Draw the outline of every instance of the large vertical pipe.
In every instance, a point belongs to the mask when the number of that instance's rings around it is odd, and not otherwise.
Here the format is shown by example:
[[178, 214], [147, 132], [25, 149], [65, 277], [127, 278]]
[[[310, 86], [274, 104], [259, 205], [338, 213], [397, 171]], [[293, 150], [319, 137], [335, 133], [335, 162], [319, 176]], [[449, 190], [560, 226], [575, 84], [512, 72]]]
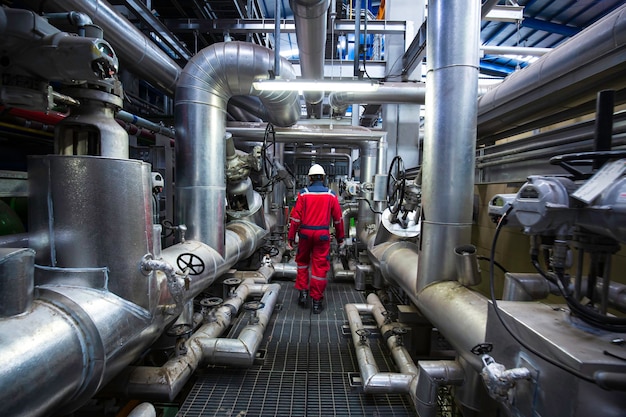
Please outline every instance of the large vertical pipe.
[[[361, 193], [361, 197], [366, 198], [371, 201], [373, 196], [373, 186], [374, 176], [377, 172], [378, 149], [377, 142], [371, 141], [363, 143], [360, 147], [359, 160], [360, 158], [360, 171]], [[375, 215], [365, 200], [359, 200], [358, 218], [357, 235], [362, 241], [366, 240], [368, 230], [370, 225], [375, 224]], [[364, 185], [368, 183], [371, 184], [371, 188]]]
[[[229, 42], [212, 45], [202, 50], [190, 60], [184, 69], [177, 86], [175, 112], [177, 143], [177, 209], [178, 221], [187, 224], [189, 239], [202, 241], [224, 255], [225, 251], [224, 232], [225, 196], [226, 182], [224, 173], [225, 161], [226, 106], [230, 97], [238, 95], [257, 95], [266, 106], [272, 123], [281, 126], [288, 126], [295, 123], [299, 116], [298, 92], [269, 92], [253, 90], [252, 83], [256, 77], [268, 77], [273, 65], [274, 56], [271, 50], [257, 45], [241, 42]], [[295, 78], [293, 68], [288, 61], [283, 59], [281, 70], [283, 78]]]
[[480, 14], [480, 2], [468, 2], [464, 0], [434, 0], [429, 3], [429, 22], [427, 36], [426, 118], [425, 129], [423, 176], [422, 190], [423, 214], [420, 260], [418, 272], [418, 291], [431, 283], [444, 280], [454, 280], [456, 276], [453, 248], [470, 242], [473, 197], [478, 81]]
[[[324, 75], [324, 59], [326, 42], [327, 26], [327, 11], [329, 7], [329, 0], [290, 0], [290, 6], [294, 14], [294, 18], [301, 70], [303, 78], [316, 80], [323, 79]], [[324, 92], [305, 92], [306, 103], [317, 104], [321, 102], [324, 96]]]

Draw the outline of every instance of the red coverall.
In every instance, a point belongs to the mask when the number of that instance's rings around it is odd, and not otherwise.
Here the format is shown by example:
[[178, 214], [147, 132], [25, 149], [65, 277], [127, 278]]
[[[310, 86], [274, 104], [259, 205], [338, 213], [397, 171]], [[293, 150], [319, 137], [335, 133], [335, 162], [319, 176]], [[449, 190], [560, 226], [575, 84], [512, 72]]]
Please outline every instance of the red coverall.
[[[337, 198], [334, 193], [323, 185], [321, 181], [316, 181], [300, 192], [290, 218], [290, 226], [288, 236], [288, 241], [293, 242], [297, 233], [299, 233], [299, 240], [296, 257], [297, 271], [295, 286], [296, 290], [310, 290], [310, 297], [314, 300], [322, 300], [327, 284], [327, 273], [330, 268], [330, 240], [329, 227], [331, 218], [335, 228], [335, 238], [340, 245], [344, 238], [344, 228], [341, 209]], [[309, 282], [309, 264], [311, 270], [310, 285]]]

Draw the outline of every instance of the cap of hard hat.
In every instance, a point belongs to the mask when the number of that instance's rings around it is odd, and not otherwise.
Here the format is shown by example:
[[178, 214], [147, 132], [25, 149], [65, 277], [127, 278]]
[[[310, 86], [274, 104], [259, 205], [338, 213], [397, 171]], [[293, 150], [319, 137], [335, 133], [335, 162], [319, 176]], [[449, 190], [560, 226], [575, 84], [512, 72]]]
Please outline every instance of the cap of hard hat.
[[321, 175], [325, 176], [325, 172], [322, 166], [318, 164], [315, 164], [311, 166], [308, 173], [308, 176]]

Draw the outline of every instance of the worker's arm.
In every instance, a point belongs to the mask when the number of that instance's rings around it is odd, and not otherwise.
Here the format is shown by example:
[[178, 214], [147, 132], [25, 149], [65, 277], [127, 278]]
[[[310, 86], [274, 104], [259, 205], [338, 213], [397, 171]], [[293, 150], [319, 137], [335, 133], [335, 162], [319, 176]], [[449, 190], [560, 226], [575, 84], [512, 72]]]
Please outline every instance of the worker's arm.
[[296, 200], [295, 206], [291, 212], [290, 219], [288, 234], [288, 242], [292, 247], [296, 239], [295, 238], [301, 224], [302, 213], [303, 205], [303, 198], [299, 195]]
[[342, 244], [345, 236], [343, 220], [341, 208], [337, 198], [335, 196], [331, 205], [331, 217], [332, 217], [335, 230], [335, 237], [338, 244]]

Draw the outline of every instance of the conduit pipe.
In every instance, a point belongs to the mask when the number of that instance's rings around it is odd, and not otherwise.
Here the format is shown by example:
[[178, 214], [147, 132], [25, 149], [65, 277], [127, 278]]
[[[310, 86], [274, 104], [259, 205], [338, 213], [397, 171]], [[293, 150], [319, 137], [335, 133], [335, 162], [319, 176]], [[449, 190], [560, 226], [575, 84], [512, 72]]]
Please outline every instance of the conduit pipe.
[[[109, 41], [126, 67], [139, 76], [158, 87], [162, 88], [164, 92], [171, 96], [173, 95], [181, 70], [180, 66], [130, 22], [107, 2], [103, 0], [50, 0], [45, 2], [46, 8], [58, 11], [76, 10], [86, 14], [99, 26], [103, 29], [105, 40]], [[26, 2], [32, 10], [39, 10], [41, 1], [36, 0], [27, 0]]]
[[[127, 395], [147, 399], [172, 401], [178, 394], [198, 367], [207, 364], [216, 364], [240, 366], [250, 366], [253, 362], [263, 337], [263, 334], [275, 306], [280, 286], [279, 284], [257, 284], [253, 279], [246, 279], [238, 287], [232, 296], [216, 309], [213, 320], [200, 327], [185, 344], [187, 352], [170, 360], [161, 367], [133, 367], [127, 374], [120, 377], [115, 385], [122, 388]], [[228, 339], [219, 337], [230, 325], [247, 298], [262, 295], [261, 301], [266, 306], [256, 311], [258, 322], [245, 327], [237, 339]]]
[[[422, 173], [422, 194], [423, 198], [420, 261], [418, 269], [418, 291], [434, 282], [457, 279], [453, 248], [471, 242], [472, 211], [467, 209], [473, 207], [474, 169], [476, 138], [476, 113], [477, 109], [480, 18], [480, 2], [468, 2], [464, 0], [435, 0], [429, 3], [429, 17], [427, 50], [428, 64], [426, 83], [426, 117]], [[451, 112], [453, 108], [459, 111]]]
[[[224, 237], [225, 196], [226, 184], [224, 174], [225, 158], [226, 108], [228, 100], [235, 95], [255, 95], [261, 99], [271, 117], [270, 122], [278, 126], [290, 126], [299, 119], [299, 100], [297, 92], [254, 91], [252, 84], [256, 78], [268, 78], [273, 64], [273, 51], [254, 44], [239, 42], [216, 43], [202, 50], [189, 61], [181, 75], [176, 88], [175, 119], [177, 142], [176, 162], [177, 170], [177, 222], [187, 224], [189, 238], [206, 243], [221, 254], [225, 254]], [[283, 59], [282, 72], [284, 78], [295, 78], [295, 73], [288, 61]]]
[[[506, 78], [503, 83], [492, 89], [478, 100], [478, 137], [483, 141], [490, 136], [505, 137], [513, 128], [517, 132], [536, 128], [545, 125], [544, 119], [568, 110], [567, 117], [572, 118], [588, 112], [582, 104], [595, 102], [598, 91], [608, 89], [623, 90], [626, 79], [626, 4], [622, 6], [544, 55], [534, 63]], [[582, 111], [572, 113], [572, 108], [581, 106]], [[552, 118], [551, 123], [558, 121]]]
[[[324, 79], [324, 59], [327, 36], [327, 12], [330, 4], [329, 0], [290, 0], [289, 3], [294, 15], [294, 21], [302, 75], [303, 79], [318, 80]], [[321, 103], [324, 96], [324, 92], [305, 92], [304, 95], [306, 102], [313, 105]], [[281, 66], [281, 79], [283, 74]]]

